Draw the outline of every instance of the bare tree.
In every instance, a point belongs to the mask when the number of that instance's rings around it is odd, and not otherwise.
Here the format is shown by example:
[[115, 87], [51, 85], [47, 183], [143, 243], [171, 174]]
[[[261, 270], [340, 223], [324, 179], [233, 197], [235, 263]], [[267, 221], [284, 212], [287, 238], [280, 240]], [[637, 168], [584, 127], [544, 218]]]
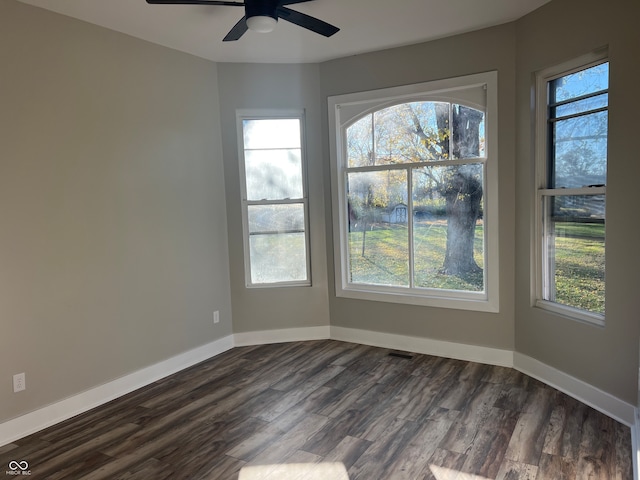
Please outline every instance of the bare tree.
[[[476, 224], [481, 215], [483, 191], [481, 166], [477, 164], [466, 164], [448, 167], [443, 175], [432, 175], [431, 180], [435, 183], [437, 192], [445, 198], [447, 218], [447, 238], [445, 258], [442, 268], [442, 273], [465, 277], [483, 272], [474, 259], [474, 244]], [[483, 112], [464, 106], [438, 102], [435, 106], [437, 130], [436, 135], [428, 132], [412, 104], [405, 104], [404, 107], [410, 118], [412, 127], [408, 131], [419, 138], [424, 148], [415, 152], [421, 161], [438, 160], [450, 158], [459, 159], [478, 157], [480, 153], [480, 125], [483, 119]]]
[[[480, 127], [484, 119], [484, 113], [475, 109], [446, 102], [415, 102], [392, 106], [368, 115], [349, 127], [347, 138], [347, 147], [350, 167], [364, 167], [402, 164], [440, 162], [432, 167], [424, 166], [413, 170], [413, 178], [422, 176], [420, 194], [431, 199], [437, 196], [443, 200], [446, 206], [447, 226], [446, 250], [441, 273], [467, 278], [483, 273], [474, 258], [474, 245], [476, 225], [482, 214], [483, 185], [481, 164], [476, 162], [447, 164], [446, 160], [476, 158], [481, 155], [482, 145]], [[397, 191], [403, 191], [407, 195], [407, 177], [398, 175], [396, 170], [391, 169], [385, 172], [386, 184], [380, 184], [380, 178], [373, 178], [384, 171], [355, 173], [350, 178], [349, 190], [350, 194], [349, 203], [350, 220], [358, 220], [358, 228], [363, 228], [362, 256], [365, 251], [365, 231], [376, 211], [391, 207], [394, 202], [404, 201]], [[395, 182], [404, 185], [402, 190]]]

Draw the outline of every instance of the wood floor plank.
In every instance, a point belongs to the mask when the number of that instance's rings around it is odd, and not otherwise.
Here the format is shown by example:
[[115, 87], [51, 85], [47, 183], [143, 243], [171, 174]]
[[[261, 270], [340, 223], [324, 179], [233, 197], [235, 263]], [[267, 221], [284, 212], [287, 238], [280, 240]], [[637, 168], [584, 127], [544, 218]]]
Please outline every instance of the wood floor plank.
[[[538, 473], [538, 467], [536, 466], [523, 463], [514, 462], [510, 460], [506, 460], [502, 465], [496, 476], [496, 480], [536, 480]], [[555, 477], [549, 477], [552, 478], [555, 480]]]
[[615, 432], [613, 424], [613, 420], [590, 409], [587, 413], [583, 428], [583, 433], [581, 441], [578, 462], [578, 467], [579, 477], [584, 478], [595, 478], [606, 480], [613, 478], [613, 473], [612, 468], [615, 464]]
[[331, 361], [331, 365], [342, 366], [348, 366], [354, 361], [363, 356], [366, 352], [374, 349], [375, 348], [367, 345], [355, 344], [336, 341], [334, 343], [340, 346], [342, 351], [338, 356]]
[[290, 390], [278, 400], [265, 407], [257, 416], [262, 419], [268, 421], [272, 421], [294, 406], [308, 397], [330, 380], [344, 370], [344, 367], [336, 366], [327, 366], [324, 370], [313, 375], [306, 381], [299, 384]]
[[278, 442], [274, 442], [261, 452], [248, 463], [250, 465], [273, 464], [277, 464], [299, 449], [300, 445], [303, 445], [325, 425], [330, 420], [322, 415], [310, 414], [301, 422], [284, 435], [279, 438]]
[[500, 366], [489, 366], [481, 380], [490, 383], [495, 383], [503, 385], [507, 385], [522, 384], [522, 373], [511, 368]]
[[520, 412], [524, 407], [526, 400], [529, 395], [529, 392], [526, 387], [514, 384], [505, 384], [494, 404], [495, 407], [507, 410], [517, 411]]
[[526, 403], [523, 412], [520, 414], [516, 428], [510, 441], [508, 450], [506, 454], [506, 458], [516, 462], [537, 465], [543, 449], [555, 398], [555, 392], [548, 388], [536, 386]]
[[272, 426], [268, 426], [254, 433], [246, 438], [225, 453], [230, 456], [239, 460], [249, 461], [255, 457], [269, 446], [279, 440], [283, 436], [283, 432]]
[[451, 381], [447, 387], [441, 385], [437, 402], [440, 407], [448, 409], [461, 411], [465, 410], [466, 406], [474, 397], [475, 391], [483, 386], [483, 384], [476, 381], [463, 380], [459, 381]]
[[174, 478], [175, 474], [174, 470], [170, 465], [164, 464], [154, 458], [152, 458], [143, 462], [118, 476], [116, 480], [146, 480], [150, 479], [159, 480], [166, 480], [170, 478]]
[[97, 451], [90, 451], [85, 454], [73, 460], [60, 463], [55, 469], [46, 468], [42, 465], [38, 465], [38, 476], [50, 480], [64, 480], [72, 478], [83, 478], [85, 474], [89, 473], [112, 460], [111, 458]]
[[324, 456], [336, 448], [339, 443], [347, 436], [355, 436], [350, 434], [362, 420], [369, 417], [367, 412], [360, 410], [348, 410], [340, 416], [336, 418], [330, 418], [325, 427], [318, 431], [301, 446], [302, 449], [318, 455]]
[[425, 473], [424, 480], [457, 480], [457, 477], [461, 476], [463, 466], [466, 461], [467, 455], [438, 448], [437, 448], [432, 456], [428, 461], [428, 468]]
[[178, 472], [177, 477], [180, 480], [206, 479], [207, 480], [237, 480], [240, 472], [243, 467], [247, 464], [232, 457], [222, 455], [212, 459], [215, 460], [207, 467], [195, 472]]
[[7, 466], [10, 461], [30, 461], [37, 456], [44, 457], [52, 448], [52, 442], [41, 440], [34, 435], [32, 435], [12, 444], [15, 448], [10, 448], [0, 454], [0, 466]]
[[438, 390], [434, 387], [432, 379], [425, 377], [416, 377], [418, 380], [406, 383], [403, 394], [408, 396], [402, 409], [398, 414], [398, 418], [402, 418], [411, 421], [417, 421], [421, 419], [426, 419], [433, 408], [433, 404], [434, 400], [437, 396]]
[[578, 459], [579, 448], [582, 435], [582, 429], [588, 408], [587, 406], [579, 402], [564, 395], [559, 395], [555, 400], [543, 446], [543, 453], [574, 459]]
[[384, 389], [384, 385], [378, 384], [365, 377], [362, 382], [348, 384], [342, 388], [337, 388], [332, 380], [324, 385], [343, 392], [341, 396], [337, 397], [334, 401], [330, 402], [318, 413], [324, 415], [334, 418], [338, 417], [348, 410], [360, 410], [376, 404], [374, 403], [380, 398], [380, 394]]
[[0, 448], [0, 464], [27, 460], [33, 479], [110, 480], [164, 479], [213, 480], [263, 479], [292, 480], [341, 480], [347, 470], [349, 480], [574, 480], [579, 479], [628, 480], [632, 478], [630, 429], [587, 406], [513, 369], [329, 340], [320, 340], [235, 348], [69, 420]]
[[454, 423], [442, 443], [442, 448], [459, 453], [467, 453], [473, 445], [479, 431], [487, 421], [492, 412], [493, 406], [500, 390], [498, 385], [483, 382], [480, 387], [476, 390], [474, 395], [467, 404], [465, 409]]
[[157, 438], [165, 436], [174, 429], [176, 425], [188, 425], [182, 421], [197, 414], [206, 418], [206, 415], [210, 414], [211, 406], [219, 396], [217, 392], [214, 392], [209, 395], [186, 405], [179, 409], [158, 419], [143, 429], [139, 429], [135, 434], [130, 435], [122, 442], [102, 449], [101, 451], [110, 456], [115, 457], [134, 450], [139, 446]]
[[538, 472], [536, 480], [544, 480], [548, 479], [559, 480], [572, 480], [576, 479], [576, 461], [575, 459], [543, 453], [538, 465]]
[[325, 455], [323, 461], [331, 463], [335, 462], [340, 463], [348, 470], [363, 453], [371, 446], [372, 442], [365, 440], [349, 436], [345, 436], [336, 446], [336, 447]]
[[57, 445], [57, 449], [49, 449], [49, 455], [42, 457], [37, 456], [31, 459], [37, 462], [39, 472], [53, 472], [63, 465], [74, 463], [85, 454], [96, 451], [102, 452], [103, 449], [108, 448], [112, 445], [121, 443], [127, 438], [141, 429], [137, 424], [124, 424], [114, 428], [111, 430], [100, 435], [86, 438], [80, 443], [72, 447], [67, 444]]
[[484, 423], [479, 428], [472, 444], [466, 453], [467, 458], [461, 471], [486, 478], [496, 478], [502, 464], [518, 419], [517, 413], [508, 410], [504, 410], [493, 407], [490, 411]]
[[423, 380], [418, 377], [407, 375], [400, 381], [397, 380], [387, 386], [390, 388], [383, 389], [380, 400], [370, 408], [366, 410], [366, 416], [361, 418], [359, 422], [349, 431], [351, 435], [368, 440], [374, 441], [381, 436], [388, 427], [397, 419], [402, 419], [404, 410], [408, 408], [412, 398], [412, 393], [422, 384]]
[[444, 359], [440, 357], [429, 355], [417, 355], [414, 359], [413, 366], [413, 370], [410, 375], [433, 377], [433, 373], [438, 363]]
[[369, 372], [360, 370], [356, 368], [347, 368], [338, 374], [324, 385], [338, 390], [349, 390], [355, 385], [374, 384], [376, 383], [375, 379], [369, 375]]
[[348, 471], [350, 480], [368, 480], [374, 478], [392, 478], [395, 472], [389, 471], [395, 461], [398, 454], [416, 434], [420, 427], [418, 423], [397, 419], [365, 452], [352, 466]]
[[[484, 377], [488, 376], [493, 367], [492, 366], [475, 362], [466, 362], [458, 377], [458, 382], [464, 382], [468, 381], [472, 382], [476, 382], [480, 379], [484, 379]], [[489, 383], [495, 383], [494, 381]]]
[[343, 393], [338, 390], [323, 386], [316, 389], [303, 399], [271, 421], [271, 425], [283, 432], [285, 432], [289, 430], [303, 419], [307, 414], [314, 413], [321, 415], [322, 410], [329, 404], [335, 401]]
[[617, 480], [624, 480], [630, 478], [633, 474], [633, 466], [631, 457], [626, 453], [632, 450], [631, 438], [626, 427], [617, 422], [614, 422], [614, 450], [615, 454], [614, 465], [612, 471], [612, 479]]
[[402, 450], [388, 469], [393, 472], [393, 478], [399, 480], [412, 480], [422, 478], [429, 472], [429, 461], [435, 452], [439, 444], [446, 434], [454, 420], [442, 418], [438, 421], [429, 421], [422, 424], [416, 434]]
[[408, 377], [415, 368], [414, 358], [409, 359], [405, 358], [391, 356], [391, 354], [407, 355], [403, 352], [391, 352], [387, 357], [381, 358], [377, 365], [368, 372], [371, 377], [378, 383], [387, 384], [397, 381], [397, 378]]

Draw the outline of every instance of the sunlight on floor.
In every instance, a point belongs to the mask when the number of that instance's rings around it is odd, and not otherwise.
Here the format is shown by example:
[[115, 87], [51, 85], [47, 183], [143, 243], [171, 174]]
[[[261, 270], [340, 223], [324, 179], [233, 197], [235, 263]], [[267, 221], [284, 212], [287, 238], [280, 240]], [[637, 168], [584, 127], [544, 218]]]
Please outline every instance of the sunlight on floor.
[[430, 465], [430, 469], [432, 473], [437, 480], [488, 480], [487, 478], [480, 476], [472, 474], [459, 472], [459, 471], [437, 466], [435, 465]]
[[307, 480], [349, 480], [346, 468], [342, 463], [301, 463], [297, 464], [262, 465], [254, 466], [246, 466], [241, 469], [238, 480], [298, 480], [302, 479]]

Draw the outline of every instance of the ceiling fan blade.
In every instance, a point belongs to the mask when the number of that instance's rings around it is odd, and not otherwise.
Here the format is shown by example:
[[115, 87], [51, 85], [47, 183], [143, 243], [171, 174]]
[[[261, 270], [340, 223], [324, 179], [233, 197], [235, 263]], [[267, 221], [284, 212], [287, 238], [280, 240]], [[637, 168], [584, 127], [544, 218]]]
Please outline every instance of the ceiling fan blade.
[[244, 6], [244, 2], [229, 1], [209, 0], [146, 0], [148, 4], [160, 4], [183, 5], [204, 5], [227, 6]]
[[284, 5], [288, 5], [301, 3], [305, 3], [313, 0], [283, 0], [279, 2], [280, 7], [281, 6]]
[[240, 39], [243, 34], [247, 32], [248, 28], [246, 22], [246, 17], [243, 16], [236, 24], [228, 33], [224, 38], [222, 42], [235, 41]]
[[341, 29], [318, 19], [302, 13], [295, 11], [281, 5], [277, 10], [278, 17], [324, 36], [329, 37], [336, 33]]

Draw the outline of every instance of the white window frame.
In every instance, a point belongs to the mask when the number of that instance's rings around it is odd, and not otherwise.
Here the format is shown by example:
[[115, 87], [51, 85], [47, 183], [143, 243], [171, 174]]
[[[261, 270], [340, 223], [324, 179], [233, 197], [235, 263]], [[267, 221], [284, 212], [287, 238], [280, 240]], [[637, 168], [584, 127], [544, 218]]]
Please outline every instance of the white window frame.
[[544, 299], [545, 284], [548, 277], [545, 247], [545, 229], [543, 219], [544, 201], [548, 196], [569, 195], [601, 195], [606, 196], [606, 186], [598, 187], [548, 189], [549, 148], [548, 109], [548, 84], [553, 80], [591, 67], [608, 61], [608, 53], [605, 49], [592, 52], [563, 63], [547, 68], [536, 73], [535, 80], [535, 160], [536, 167], [534, 200], [534, 219], [535, 225], [532, 251], [535, 265], [532, 286], [532, 306], [560, 315], [563, 317], [598, 326], [605, 326], [605, 315], [573, 307]]
[[[305, 110], [242, 109], [238, 109], [236, 113], [236, 126], [238, 141], [238, 151], [242, 208], [243, 239], [245, 284], [246, 288], [262, 288], [312, 286], [310, 251], [309, 228], [309, 219], [306, 155]], [[302, 180], [302, 198], [291, 198], [275, 200], [248, 200], [246, 184], [245, 153], [243, 132], [244, 134], [243, 121], [248, 120], [269, 120], [271, 119], [297, 119], [300, 123], [300, 129]], [[288, 281], [257, 283], [253, 283], [251, 279], [251, 264], [248, 207], [252, 205], [276, 205], [278, 204], [303, 204], [304, 214], [306, 269], [306, 279], [298, 281]]]
[[[336, 294], [339, 297], [476, 311], [499, 312], [498, 177], [498, 136], [497, 71], [483, 73], [410, 85], [328, 97], [331, 169], [333, 230], [334, 234], [334, 255]], [[484, 167], [484, 209], [483, 214], [485, 241], [484, 292], [473, 292], [437, 289], [384, 286], [349, 282], [347, 227], [348, 213], [346, 190], [347, 167], [345, 129], [352, 121], [365, 113], [381, 109], [388, 105], [418, 101], [444, 101], [472, 105], [464, 93], [476, 87], [485, 87], [486, 101], [482, 108], [485, 112], [485, 159], [482, 163]]]

